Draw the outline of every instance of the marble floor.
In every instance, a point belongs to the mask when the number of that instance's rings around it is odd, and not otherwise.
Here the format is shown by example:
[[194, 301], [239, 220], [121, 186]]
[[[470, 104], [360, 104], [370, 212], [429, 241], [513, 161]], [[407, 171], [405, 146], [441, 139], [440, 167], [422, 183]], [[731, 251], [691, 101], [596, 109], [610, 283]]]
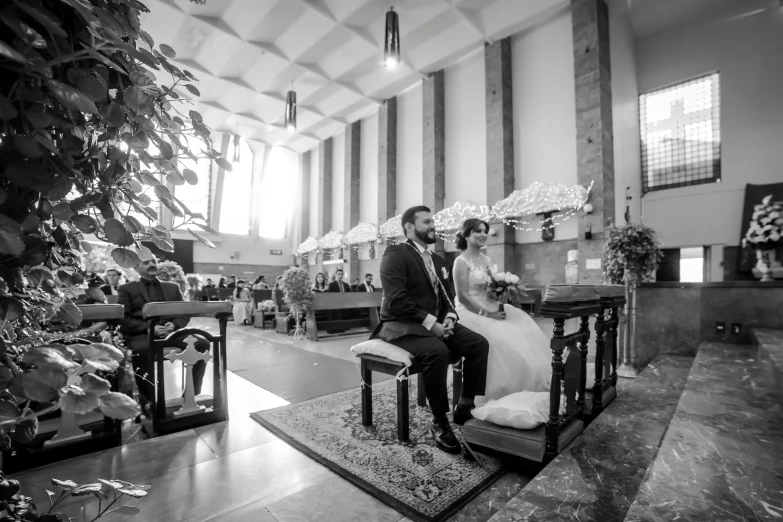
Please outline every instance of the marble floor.
[[[137, 506], [141, 511], [134, 519], [147, 522], [248, 521], [275, 522], [318, 520], [329, 521], [380, 521], [401, 522], [408, 519], [285, 443], [250, 418], [249, 413], [288, 404], [284, 400], [230, 372], [228, 382], [230, 420], [224, 422], [138, 442], [19, 473], [12, 477], [23, 483], [23, 493], [33, 497], [40, 508], [48, 505], [44, 489], [52, 489], [51, 479], [72, 480], [81, 484], [114, 478], [153, 486], [148, 496], [140, 500], [128, 499], [127, 504]], [[504, 507], [538, 472], [539, 468], [523, 462], [510, 462], [508, 472], [449, 520], [484, 522]], [[291, 345], [286, 337], [271, 331], [229, 324], [228, 358], [257, 343], [270, 343], [282, 350]], [[297, 347], [326, 355], [351, 360], [349, 348], [363, 337], [346, 337], [317, 342], [298, 342]], [[95, 516], [97, 501], [92, 497], [77, 497], [64, 504], [63, 511], [74, 518], [83, 507], [89, 519]], [[179, 370], [171, 365], [165, 378], [171, 387], [179, 382]], [[206, 320], [198, 320], [193, 322], [210, 330], [217, 327]]]

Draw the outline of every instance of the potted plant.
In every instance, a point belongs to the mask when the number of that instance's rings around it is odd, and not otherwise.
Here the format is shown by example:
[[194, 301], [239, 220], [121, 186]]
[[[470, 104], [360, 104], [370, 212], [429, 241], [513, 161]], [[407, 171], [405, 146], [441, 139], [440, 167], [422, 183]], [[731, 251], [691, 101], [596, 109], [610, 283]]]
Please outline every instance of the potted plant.
[[[92, 249], [86, 239], [93, 236], [114, 246], [110, 256], [119, 265], [128, 269], [153, 254], [141, 242], [152, 242], [163, 251], [173, 251], [170, 229], [156, 225], [157, 214], [152, 205], [152, 193], [201, 242], [214, 247], [192, 225], [214, 234], [200, 214], [192, 213], [168, 187], [199, 182], [196, 173], [180, 165], [179, 159], [214, 161], [225, 171], [232, 168], [211, 146], [210, 132], [198, 111], [188, 110], [175, 89], [184, 89], [198, 96], [194, 75], [169, 62], [176, 52], [165, 44], [157, 45], [139, 25], [139, 13], [149, 11], [139, 0], [39, 0], [7, 2], [0, 29], [0, 309], [0, 442], [29, 441], [36, 435], [38, 417], [58, 407], [73, 414], [98, 409], [117, 420], [136, 416], [139, 408], [127, 395], [108, 392], [106, 380], [89, 373], [67, 387], [65, 383], [86, 365], [99, 369], [116, 367], [122, 355], [114, 346], [98, 343], [77, 346], [46, 343], [45, 332], [53, 320], [76, 326], [83, 320], [74, 300], [85, 286], [85, 275], [79, 257]], [[204, 142], [206, 152], [196, 155], [188, 147], [195, 139]], [[156, 85], [156, 77], [170, 79], [167, 85]], [[35, 404], [52, 404], [38, 409]]]
[[772, 195], [768, 195], [763, 199], [761, 204], [755, 205], [750, 224], [742, 241], [743, 247], [752, 246], [757, 252], [757, 263], [756, 268], [761, 274], [761, 282], [773, 281], [772, 270], [775, 263], [774, 255], [775, 251], [783, 242], [783, 202], [772, 202]]
[[313, 294], [311, 288], [312, 284], [310, 280], [309, 272], [304, 269], [295, 267], [289, 269], [284, 272], [282, 281], [285, 301], [290, 307], [291, 313], [295, 320], [295, 328], [293, 334], [294, 341], [309, 337], [302, 324], [302, 319], [312, 303], [313, 299]]
[[636, 302], [636, 287], [638, 283], [654, 281], [657, 268], [663, 256], [657, 234], [652, 228], [639, 224], [629, 223], [621, 227], [611, 226], [605, 229], [602, 260], [603, 272], [606, 282], [613, 284], [624, 284], [626, 291], [626, 307], [624, 315], [623, 353], [622, 362], [617, 375], [634, 378], [637, 374], [635, 347], [632, 341], [634, 337]]

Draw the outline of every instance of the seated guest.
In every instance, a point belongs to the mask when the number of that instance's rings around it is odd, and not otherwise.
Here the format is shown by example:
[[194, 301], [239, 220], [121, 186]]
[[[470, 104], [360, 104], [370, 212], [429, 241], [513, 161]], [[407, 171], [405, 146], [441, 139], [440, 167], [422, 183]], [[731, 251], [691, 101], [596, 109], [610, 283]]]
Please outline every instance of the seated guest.
[[232, 295], [233, 313], [235, 323], [244, 325], [249, 324], [253, 307], [253, 299], [250, 290], [245, 287], [245, 280], [239, 280], [236, 284], [236, 288]]
[[343, 269], [338, 269], [335, 273], [335, 281], [329, 284], [328, 292], [351, 292], [351, 288], [348, 284], [343, 281], [344, 273]]
[[203, 287], [204, 288], [215, 288], [215, 284], [213, 282], [211, 278], [207, 278], [206, 283]]
[[227, 288], [236, 288], [237, 279], [236, 276], [232, 275], [228, 277], [230, 280], [227, 286]]
[[118, 295], [119, 283], [121, 275], [117, 269], [109, 269], [106, 273], [106, 279], [108, 284], [102, 286], [101, 289], [105, 295]]
[[252, 287], [253, 290], [260, 290], [269, 289], [269, 287], [265, 280], [265, 276], [261, 275], [256, 279]]
[[284, 291], [283, 282], [283, 276], [281, 275], [277, 277], [276, 282], [274, 289], [277, 290]]
[[[149, 260], [141, 261], [136, 268], [141, 280], [122, 285], [119, 289], [118, 302], [124, 309], [124, 317], [121, 323], [121, 330], [125, 337], [127, 348], [132, 351], [135, 377], [140, 396], [140, 403], [145, 414], [149, 416], [148, 404], [155, 396], [155, 385], [151, 382], [152, 370], [150, 366], [148, 338], [147, 334], [148, 322], [143, 319], [142, 308], [146, 303], [157, 302], [184, 301], [178, 284], [161, 281], [157, 278], [157, 259], [153, 258]], [[157, 338], [165, 338], [171, 333], [188, 325], [189, 318], [173, 318], [169, 320], [161, 319], [154, 326], [154, 333]], [[206, 367], [206, 361], [199, 361], [192, 368], [195, 394], [200, 394]], [[205, 339], [196, 335], [195, 348], [200, 352], [209, 351], [210, 343]], [[176, 342], [171, 343], [171, 347], [184, 349], [188, 347], [182, 338]]]
[[226, 281], [227, 281], [225, 277], [221, 277], [219, 281], [218, 288], [226, 288]]
[[360, 282], [359, 278], [357, 278], [353, 280], [350, 286], [352, 292], [356, 292], [358, 291], [358, 287], [360, 283]]
[[321, 293], [329, 291], [327, 286], [324, 274], [319, 272], [315, 277], [315, 281], [311, 291]]
[[365, 282], [359, 285], [358, 286], [357, 292], [374, 292], [375, 288], [372, 284], [373, 279], [373, 275], [369, 273], [365, 275]]

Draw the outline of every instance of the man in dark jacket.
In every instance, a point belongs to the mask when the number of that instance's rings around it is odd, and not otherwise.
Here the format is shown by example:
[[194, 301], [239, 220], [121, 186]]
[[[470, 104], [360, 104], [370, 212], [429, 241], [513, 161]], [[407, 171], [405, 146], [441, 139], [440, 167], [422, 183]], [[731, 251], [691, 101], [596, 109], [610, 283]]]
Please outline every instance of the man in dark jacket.
[[[155, 397], [155, 385], [151, 382], [152, 372], [152, 359], [148, 342], [148, 322], [143, 319], [142, 309], [145, 304], [152, 302], [184, 301], [178, 284], [157, 280], [157, 260], [153, 258], [139, 263], [136, 269], [140, 276], [140, 280], [123, 285], [119, 288], [118, 303], [123, 305], [124, 317], [121, 323], [121, 331], [125, 335], [126, 345], [133, 353], [133, 362], [135, 370], [135, 377], [140, 396], [140, 402], [144, 408], [149, 401]], [[189, 318], [172, 318], [153, 326], [156, 338], [165, 338], [171, 333], [184, 327], [189, 323]], [[194, 391], [197, 396], [200, 392], [206, 368], [206, 361], [199, 361], [193, 367]], [[195, 348], [200, 352], [209, 351], [210, 345], [206, 339], [196, 336]], [[183, 339], [178, 339], [170, 345], [184, 350], [187, 346]], [[156, 376], [160, 380], [164, 376]]]

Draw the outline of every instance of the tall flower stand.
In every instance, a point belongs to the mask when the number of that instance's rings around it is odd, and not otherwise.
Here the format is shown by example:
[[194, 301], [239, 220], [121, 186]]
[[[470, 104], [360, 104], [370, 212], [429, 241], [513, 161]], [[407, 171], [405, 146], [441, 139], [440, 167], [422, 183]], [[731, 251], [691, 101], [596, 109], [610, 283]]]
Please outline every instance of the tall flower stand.
[[302, 323], [302, 310], [298, 307], [294, 307], [293, 313], [295, 320], [295, 327], [293, 331], [288, 334], [293, 336], [293, 342], [310, 338], [309, 334], [305, 330], [304, 326]]
[[620, 318], [621, 344], [621, 363], [617, 371], [617, 375], [621, 377], [633, 379], [637, 377], [640, 371], [637, 365], [637, 359], [635, 338], [636, 328], [636, 298], [637, 294], [635, 284], [626, 281], [626, 302], [623, 313]]

